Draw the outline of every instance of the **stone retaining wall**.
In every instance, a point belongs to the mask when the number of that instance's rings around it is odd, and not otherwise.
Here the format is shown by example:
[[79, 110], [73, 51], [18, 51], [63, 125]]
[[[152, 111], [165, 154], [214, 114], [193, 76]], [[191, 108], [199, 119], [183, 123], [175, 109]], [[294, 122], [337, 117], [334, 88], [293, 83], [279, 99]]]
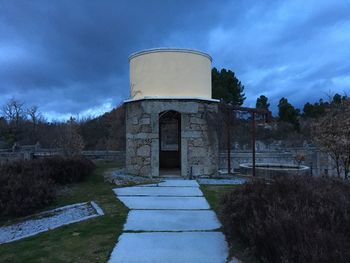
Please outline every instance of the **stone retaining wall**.
[[[63, 154], [55, 149], [41, 149], [34, 151], [20, 151], [22, 150], [16, 151], [0, 151], [0, 163], [11, 161], [22, 160], [29, 160], [34, 159], [45, 158]], [[87, 158], [93, 160], [117, 161], [124, 164], [125, 160], [125, 151], [107, 151], [98, 150], [94, 151], [82, 151], [82, 155]]]

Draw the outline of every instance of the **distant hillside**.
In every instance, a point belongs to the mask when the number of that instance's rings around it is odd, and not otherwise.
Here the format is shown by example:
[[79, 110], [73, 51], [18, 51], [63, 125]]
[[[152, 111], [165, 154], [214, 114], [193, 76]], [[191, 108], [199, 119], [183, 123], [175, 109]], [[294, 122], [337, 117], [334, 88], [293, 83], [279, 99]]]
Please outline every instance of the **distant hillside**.
[[125, 150], [125, 109], [122, 104], [120, 106], [107, 113], [104, 114], [96, 118], [84, 121], [85, 122], [80, 123], [80, 133], [84, 140], [86, 150]]

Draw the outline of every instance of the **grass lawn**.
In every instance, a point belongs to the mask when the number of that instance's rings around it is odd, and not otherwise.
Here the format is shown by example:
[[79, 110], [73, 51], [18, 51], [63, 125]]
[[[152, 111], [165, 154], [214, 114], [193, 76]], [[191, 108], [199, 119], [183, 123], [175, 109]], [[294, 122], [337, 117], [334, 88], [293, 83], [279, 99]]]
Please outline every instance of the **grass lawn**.
[[[204, 195], [211, 207], [216, 213], [220, 220], [220, 199], [222, 195], [233, 190], [238, 187], [242, 187], [239, 185], [201, 185], [200, 187]], [[229, 244], [230, 250], [230, 256], [235, 257], [239, 259], [245, 263], [258, 263], [259, 261], [248, 251], [245, 248], [238, 240], [234, 240], [233, 244]], [[224, 228], [222, 232], [225, 232]]]
[[106, 215], [78, 223], [65, 226], [27, 238], [7, 244], [0, 245], [0, 262], [24, 262], [28, 263], [33, 262], [106, 262], [115, 244], [117, 239], [122, 232], [123, 226], [129, 210], [117, 199], [111, 190], [117, 186], [104, 182], [103, 173], [112, 168], [118, 167], [118, 163], [99, 163], [94, 174], [89, 177], [82, 183], [68, 185], [61, 189], [54, 204], [45, 210], [70, 204], [94, 200], [103, 210]]

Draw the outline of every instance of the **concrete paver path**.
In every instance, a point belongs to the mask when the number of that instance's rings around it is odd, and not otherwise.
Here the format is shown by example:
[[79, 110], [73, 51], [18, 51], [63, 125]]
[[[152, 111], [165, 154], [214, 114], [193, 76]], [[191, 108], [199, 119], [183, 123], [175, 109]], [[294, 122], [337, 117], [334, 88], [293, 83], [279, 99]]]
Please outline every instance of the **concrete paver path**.
[[128, 208], [133, 209], [167, 209], [165, 210], [175, 209], [179, 210], [183, 209], [187, 210], [200, 209], [210, 209], [209, 205], [204, 197], [185, 197], [181, 196], [181, 197], [145, 196], [117, 196]]
[[145, 187], [141, 187], [133, 186], [135, 187], [130, 187], [118, 188], [114, 190], [117, 195], [120, 196], [179, 196], [203, 196], [202, 192], [200, 191], [198, 187], [163, 187], [155, 186]]
[[206, 263], [224, 263], [228, 255], [228, 248], [223, 234], [217, 230], [222, 227], [215, 214], [210, 207], [199, 188], [198, 183], [194, 180], [169, 180], [161, 183], [143, 186], [139, 186], [113, 189], [117, 196], [123, 203], [131, 209], [124, 227], [124, 232], [119, 238], [109, 260], [110, 263], [130, 263], [134, 262], [153, 263], [159, 262], [180, 263]]
[[124, 230], [129, 231], [191, 231], [210, 230], [217, 229], [221, 227], [220, 223], [218, 221], [214, 212], [210, 210], [193, 210], [189, 211], [181, 210], [131, 210], [131, 212], [129, 213], [127, 222], [124, 227]]

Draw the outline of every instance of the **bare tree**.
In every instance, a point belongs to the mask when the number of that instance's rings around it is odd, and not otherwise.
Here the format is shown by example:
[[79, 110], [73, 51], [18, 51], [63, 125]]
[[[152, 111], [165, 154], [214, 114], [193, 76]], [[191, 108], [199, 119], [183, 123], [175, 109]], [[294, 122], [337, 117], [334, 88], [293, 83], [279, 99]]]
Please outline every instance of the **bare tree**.
[[24, 120], [25, 118], [25, 116], [24, 103], [12, 98], [3, 106], [2, 110], [4, 118], [10, 123], [14, 124], [17, 129], [19, 126], [20, 121]]
[[336, 170], [339, 177], [344, 170], [344, 176], [347, 180], [350, 170], [350, 98], [344, 98], [341, 104], [334, 107], [329, 108], [326, 112], [326, 114], [315, 121], [312, 126], [312, 132], [313, 138], [315, 142], [321, 149], [329, 154], [334, 161]]
[[22, 129], [23, 131], [24, 125], [25, 117], [24, 103], [19, 101], [13, 98], [7, 102], [1, 109], [4, 117], [8, 125], [8, 136], [10, 136], [12, 143], [16, 142], [16, 141], [20, 140], [21, 134]]
[[80, 155], [82, 150], [84, 149], [84, 142], [82, 137], [79, 133], [79, 126], [74, 118], [71, 117], [67, 124], [63, 126], [63, 133], [62, 133], [60, 145], [63, 151], [64, 155], [69, 156], [73, 156]]
[[33, 125], [34, 129], [36, 128], [39, 122], [42, 118], [42, 117], [39, 111], [38, 112], [38, 108], [35, 104], [34, 106], [32, 106], [26, 110], [26, 112], [29, 117], [29, 118]]

